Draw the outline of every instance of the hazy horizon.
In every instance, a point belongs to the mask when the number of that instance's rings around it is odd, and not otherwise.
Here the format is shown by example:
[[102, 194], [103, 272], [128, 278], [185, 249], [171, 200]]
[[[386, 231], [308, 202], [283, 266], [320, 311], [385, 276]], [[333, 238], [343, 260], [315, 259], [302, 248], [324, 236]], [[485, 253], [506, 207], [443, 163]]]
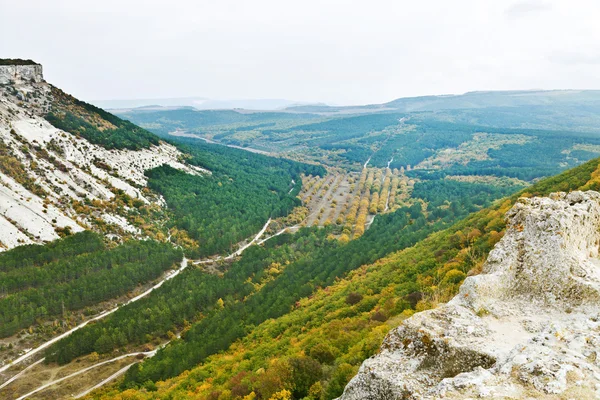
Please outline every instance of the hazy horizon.
[[0, 27], [0, 47], [4, 58], [31, 58], [43, 64], [46, 80], [87, 101], [201, 97], [219, 101], [265, 99], [282, 99], [297, 103], [325, 103], [333, 105], [379, 104], [399, 98], [427, 95], [461, 94], [472, 91], [545, 89], [599, 89], [600, 83], [597, 68], [600, 62], [600, 31], [594, 17], [600, 14], [600, 4], [591, 1], [541, 0], [480, 1], [462, 0], [450, 3], [437, 0], [414, 2], [385, 0], [344, 2], [340, 1], [289, 3], [261, 0], [250, 2], [231, 0], [219, 2], [181, 0], [169, 3], [154, 0], [106, 1], [101, 3], [71, 0], [19, 2], [0, 0], [0, 8], [8, 17]]

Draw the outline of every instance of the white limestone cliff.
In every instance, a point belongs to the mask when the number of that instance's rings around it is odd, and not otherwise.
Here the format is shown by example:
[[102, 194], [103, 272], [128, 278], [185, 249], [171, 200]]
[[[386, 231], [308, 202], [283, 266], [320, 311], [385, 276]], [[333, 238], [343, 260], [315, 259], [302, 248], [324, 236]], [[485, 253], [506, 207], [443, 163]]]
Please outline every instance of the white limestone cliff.
[[25, 82], [32, 82], [39, 83], [43, 81], [43, 72], [42, 65], [37, 64], [33, 65], [0, 65], [0, 84], [8, 84], [12, 82], [17, 84]]
[[[144, 189], [147, 183], [145, 171], [166, 164], [190, 174], [211, 173], [205, 170], [185, 163], [182, 153], [172, 145], [162, 142], [157, 146], [139, 150], [109, 150], [53, 126], [43, 117], [53, 99], [50, 87], [43, 79], [41, 65], [9, 65], [0, 67], [0, 143], [8, 149], [9, 155], [18, 161], [27, 174], [46, 194], [43, 198], [0, 170], [0, 251], [26, 244], [47, 242], [59, 238], [58, 231], [68, 228], [72, 233], [91, 227], [91, 221], [101, 219], [115, 228], [108, 232], [112, 237], [116, 233], [140, 234], [140, 230], [130, 224], [123, 216], [113, 213], [78, 213], [72, 206], [72, 202], [109, 201], [115, 196], [114, 189], [120, 189], [133, 198], [148, 204], [154, 202], [164, 206], [164, 200], [154, 194], [150, 197]], [[122, 215], [128, 210], [120, 210]]]
[[600, 240], [600, 193], [590, 191], [554, 194], [547, 198], [522, 199], [507, 213], [508, 223], [506, 234], [490, 253], [481, 274], [467, 278], [456, 295], [450, 302], [435, 309], [416, 314], [388, 334], [378, 354], [365, 361], [342, 395], [341, 400], [390, 399], [596, 399], [600, 398], [600, 264], [598, 257]]

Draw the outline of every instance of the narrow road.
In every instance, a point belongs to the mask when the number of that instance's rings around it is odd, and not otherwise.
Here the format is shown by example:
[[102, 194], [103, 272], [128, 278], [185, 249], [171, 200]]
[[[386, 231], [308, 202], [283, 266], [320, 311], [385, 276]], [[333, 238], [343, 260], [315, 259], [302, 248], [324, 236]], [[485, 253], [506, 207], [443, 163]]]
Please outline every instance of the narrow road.
[[113, 313], [124, 306], [132, 303], [148, 295], [155, 289], [159, 288], [166, 281], [172, 279], [188, 267], [188, 260], [184, 257], [180, 265], [180, 268], [173, 272], [167, 272], [166, 276], [158, 283], [139, 295], [136, 296], [122, 305], [106, 311], [91, 319], [82, 323], [58, 336], [42, 344], [36, 348], [30, 351], [4, 366], [0, 367], [0, 373], [1, 373], [31, 357], [60, 340], [70, 335], [74, 332], [84, 327], [90, 322], [99, 320]]
[[385, 207], [384, 212], [387, 212], [389, 209], [389, 200], [391, 193], [391, 186], [390, 184], [390, 188], [388, 192], [388, 196], [386, 200], [386, 204]]
[[248, 152], [266, 155], [273, 155], [273, 153], [266, 151], [249, 147], [245, 147], [217, 142], [207, 138], [181, 130], [177, 130], [170, 132], [169, 131], [169, 135], [181, 137], [188, 137], [202, 140], [208, 143], [212, 144], [219, 145], [231, 148], [248, 151]]
[[259, 245], [260, 245], [273, 238], [274, 237], [278, 236], [286, 232], [286, 231], [290, 231], [290, 232], [299, 228], [299, 225], [293, 225], [295, 226], [287, 227], [268, 237], [256, 243]]
[[[128, 354], [104, 361], [54, 381], [45, 384], [17, 399], [20, 400], [70, 378], [86, 372], [99, 366], [131, 356], [143, 354], [151, 358], [158, 350], [154, 350], [150, 352]], [[117, 307], [81, 324], [67, 332], [39, 346], [3, 368], [1, 372], [21, 362], [54, 343], [86, 325], [91, 321], [100, 319], [116, 311], [121, 307]], [[176, 272], [169, 275], [151, 288], [143, 293], [133, 298], [123, 305], [134, 302], [146, 296], [153, 290], [160, 287], [166, 281], [176, 276], [190, 264], [197, 264], [216, 261], [222, 258], [218, 257], [214, 259], [191, 262], [184, 258], [180, 267]], [[270, 217], [263, 227], [251, 241], [235, 252], [223, 258], [228, 259], [241, 255], [243, 251], [255, 243], [261, 244], [272, 238], [280, 235], [288, 229], [293, 229], [298, 227], [298, 225], [280, 230], [279, 232], [260, 241], [257, 241], [265, 232], [272, 220]], [[135, 362], [128, 365], [117, 372], [91, 388], [75, 396], [75, 398], [81, 397], [111, 381], [126, 372]], [[30, 368], [42, 362], [43, 358], [26, 368], [0, 386], [0, 389], [6, 386], [21, 376]], [[165, 343], [162, 347], [169, 343]]]
[[26, 394], [19, 397], [15, 400], [22, 400], [34, 394], [51, 386], [59, 383], [63, 381], [91, 370], [103, 365], [123, 359], [129, 357], [137, 356], [139, 354], [143, 354], [146, 356], [151, 357], [157, 352], [155, 350], [148, 352], [142, 352], [126, 354], [109, 360], [104, 361], [81, 370], [56, 380], [47, 383]]
[[196, 265], [210, 263], [221, 260], [229, 260], [242, 254], [244, 250], [254, 244], [264, 233], [268, 227], [272, 220], [270, 217], [263, 227], [258, 233], [250, 242], [243, 246], [235, 252], [225, 257], [219, 256], [212, 258], [204, 260], [193, 261], [192, 263]]
[[30, 369], [39, 364], [45, 360], [45, 358], [43, 358], [33, 363], [25, 368], [17, 374], [12, 377], [1, 385], [0, 384], [0, 389], [4, 388], [5, 387], [22, 376], [22, 375]]
[[290, 190], [289, 189], [288, 194], [290, 194], [293, 190], [295, 186], [295, 182], [296, 184], [295, 180], [292, 180], [291, 182], [292, 186]]
[[133, 365], [137, 362], [134, 362], [130, 364], [119, 370], [113, 374], [96, 385], [74, 396], [74, 398], [80, 398], [101, 387], [122, 375]]
[[367, 168], [367, 166], [370, 161], [372, 157], [371, 155], [364, 164], [363, 168]]

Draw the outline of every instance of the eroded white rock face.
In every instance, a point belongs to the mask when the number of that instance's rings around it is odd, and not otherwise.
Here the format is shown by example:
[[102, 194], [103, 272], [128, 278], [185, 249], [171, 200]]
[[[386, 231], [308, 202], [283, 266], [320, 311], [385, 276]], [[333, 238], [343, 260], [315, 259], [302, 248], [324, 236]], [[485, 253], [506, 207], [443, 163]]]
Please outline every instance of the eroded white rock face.
[[34, 82], [38, 83], [43, 81], [42, 65], [5, 65], [0, 67], [0, 84], [7, 84], [11, 82], [17, 83], [28, 82]]
[[[41, 66], [0, 66], [0, 84], [3, 77], [13, 76], [11, 85], [20, 93], [16, 96], [5, 89], [0, 88], [0, 140], [8, 149], [10, 156], [15, 157], [22, 166], [26, 173], [46, 194], [44, 199], [6, 174], [0, 172], [0, 251], [24, 244], [47, 242], [59, 238], [57, 231], [68, 227], [71, 232], [77, 232], [90, 227], [92, 219], [101, 219], [115, 228], [108, 232], [113, 235], [118, 232], [136, 235], [141, 234], [140, 230], [132, 225], [121, 215], [108, 212], [95, 215], [77, 213], [71, 205], [72, 201], [111, 200], [114, 196], [113, 189], [120, 189], [131, 197], [147, 203], [155, 202], [164, 206], [164, 200], [159, 197], [149, 197], [143, 190], [147, 183], [145, 171], [166, 164], [190, 174], [211, 173], [183, 162], [182, 153], [173, 146], [163, 142], [158, 146], [140, 150], [109, 150], [56, 128], [44, 119], [42, 115], [50, 102], [51, 91], [49, 85], [42, 81]], [[24, 93], [32, 94], [29, 99], [25, 99]]]
[[366, 360], [344, 391], [342, 400], [375, 399], [467, 399], [471, 398], [516, 399], [600, 399], [600, 268], [598, 256], [600, 238], [600, 193], [590, 191], [552, 194], [549, 198], [522, 199], [507, 213], [508, 223], [506, 234], [491, 252], [481, 274], [466, 279], [458, 295], [448, 303], [437, 308], [416, 314], [388, 334], [378, 355]]

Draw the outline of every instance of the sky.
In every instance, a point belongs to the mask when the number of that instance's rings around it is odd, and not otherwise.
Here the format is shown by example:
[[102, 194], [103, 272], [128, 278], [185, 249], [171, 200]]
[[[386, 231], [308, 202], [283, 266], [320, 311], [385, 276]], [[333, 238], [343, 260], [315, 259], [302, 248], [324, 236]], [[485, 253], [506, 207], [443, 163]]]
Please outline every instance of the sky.
[[0, 58], [31, 58], [43, 64], [46, 80], [83, 100], [197, 97], [216, 99], [278, 99], [346, 105], [380, 103], [407, 96], [459, 93], [478, 90], [553, 89], [600, 89], [600, 1], [593, 0], [308, 0], [20, 0], [0, 0]]

